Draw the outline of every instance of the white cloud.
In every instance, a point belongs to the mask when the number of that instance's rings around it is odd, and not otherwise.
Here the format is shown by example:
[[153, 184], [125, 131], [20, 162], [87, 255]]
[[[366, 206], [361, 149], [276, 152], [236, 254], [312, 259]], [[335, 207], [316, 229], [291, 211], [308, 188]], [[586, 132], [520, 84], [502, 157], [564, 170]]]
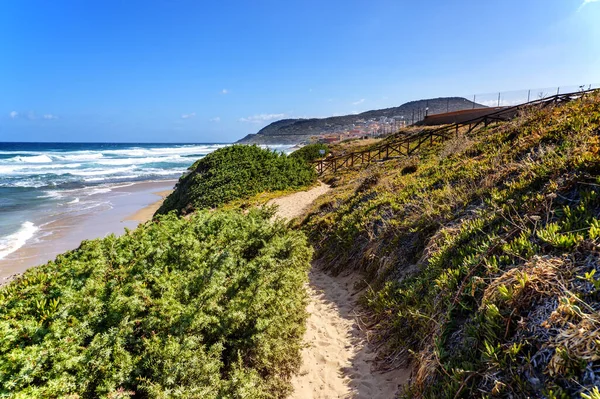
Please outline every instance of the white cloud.
[[365, 102], [365, 101], [364, 97], [363, 99], [361, 99], [357, 101], [352, 103], [352, 105], [359, 105]]
[[181, 119], [188, 119], [192, 118], [196, 116], [196, 113], [194, 112], [192, 113], [186, 114], [182, 114], [181, 117]]
[[217, 117], [209, 119], [209, 122], [213, 122], [218, 123], [221, 121], [221, 118], [217, 116]]
[[580, 6], [578, 10], [580, 10], [588, 4], [600, 1], [600, 0], [584, 0], [584, 1]]
[[41, 116], [39, 116], [33, 111], [28, 111], [28, 112], [24, 114], [20, 114], [20, 113], [16, 111], [11, 111], [9, 115], [11, 119], [16, 119], [22, 117], [28, 120], [36, 120], [42, 118], [48, 120], [52, 120], [59, 119], [59, 117], [53, 114], [45, 114]]
[[500, 101], [500, 105], [498, 105], [498, 100], [496, 100], [475, 101], [479, 104], [484, 105], [488, 107], [509, 106], [512, 106], [522, 104], [526, 102], [527, 102], [526, 98], [524, 99], [519, 99], [509, 100], [501, 99]]
[[240, 120], [241, 122], [254, 123], [262, 123], [284, 118], [285, 114], [281, 113], [279, 114], [261, 114], [255, 115], [245, 118], [241, 118]]
[[229, 90], [227, 89], [223, 89], [221, 92], [221, 94], [225, 95], [229, 94]]

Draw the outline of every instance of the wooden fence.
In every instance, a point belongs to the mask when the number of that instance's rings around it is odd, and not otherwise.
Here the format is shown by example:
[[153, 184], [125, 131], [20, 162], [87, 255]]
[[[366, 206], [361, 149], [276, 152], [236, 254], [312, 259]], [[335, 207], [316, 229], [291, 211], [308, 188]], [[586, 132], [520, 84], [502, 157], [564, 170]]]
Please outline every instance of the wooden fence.
[[342, 168], [399, 157], [411, 155], [420, 149], [422, 145], [428, 141], [432, 144], [437, 141], [444, 141], [458, 135], [461, 128], [466, 127], [468, 134], [481, 125], [488, 126], [492, 123], [497, 123], [507, 121], [516, 117], [520, 110], [534, 106], [546, 107], [551, 104], [567, 102], [577, 99], [588, 93], [598, 91], [599, 89], [592, 89], [577, 92], [553, 95], [553, 96], [510, 107], [506, 107], [469, 120], [440, 127], [435, 129], [422, 131], [415, 134], [403, 136], [396, 139], [390, 140], [371, 148], [338, 156], [321, 159], [313, 162], [319, 174], [323, 174], [327, 172], [335, 173]]

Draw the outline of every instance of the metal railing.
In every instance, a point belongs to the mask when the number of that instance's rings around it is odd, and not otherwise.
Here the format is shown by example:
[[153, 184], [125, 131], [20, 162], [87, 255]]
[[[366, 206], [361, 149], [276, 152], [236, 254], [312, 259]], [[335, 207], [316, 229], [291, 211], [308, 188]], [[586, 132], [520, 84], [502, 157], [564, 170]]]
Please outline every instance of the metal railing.
[[[472, 94], [461, 97], [469, 101], [469, 105], [471, 109], [483, 107], [507, 107], [525, 104], [536, 100], [540, 100], [565, 93], [570, 93], [586, 91], [600, 88], [600, 83], [592, 84], [561, 86], [531, 89]], [[424, 120], [428, 116], [452, 112], [458, 110], [451, 100], [451, 97], [447, 97], [445, 106], [439, 99], [435, 102], [435, 106], [427, 101], [422, 102], [418, 107], [412, 109], [407, 113], [398, 116], [409, 125], [415, 124]], [[460, 109], [469, 109], [462, 106]]]

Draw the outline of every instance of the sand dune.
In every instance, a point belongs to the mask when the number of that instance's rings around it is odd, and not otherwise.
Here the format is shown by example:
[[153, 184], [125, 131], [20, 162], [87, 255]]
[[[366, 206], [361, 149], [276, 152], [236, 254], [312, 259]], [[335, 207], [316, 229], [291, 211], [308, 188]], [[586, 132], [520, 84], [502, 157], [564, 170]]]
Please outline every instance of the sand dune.
[[[410, 375], [410, 369], [398, 369], [383, 373], [373, 370], [376, 354], [373, 348], [367, 343], [365, 334], [359, 327], [355, 315], [358, 310], [357, 301], [360, 294], [354, 287], [358, 276], [350, 275], [334, 277], [327, 274], [316, 263], [310, 273], [310, 281], [307, 287], [310, 298], [307, 310], [310, 314], [304, 339], [306, 346], [302, 353], [303, 364], [298, 374], [292, 380], [294, 392], [290, 397], [294, 399], [349, 398], [393, 398], [399, 386], [407, 381]], [[329, 190], [328, 185], [323, 185], [305, 192], [296, 193], [270, 202], [280, 206], [278, 216], [288, 219], [299, 216], [316, 198]]]

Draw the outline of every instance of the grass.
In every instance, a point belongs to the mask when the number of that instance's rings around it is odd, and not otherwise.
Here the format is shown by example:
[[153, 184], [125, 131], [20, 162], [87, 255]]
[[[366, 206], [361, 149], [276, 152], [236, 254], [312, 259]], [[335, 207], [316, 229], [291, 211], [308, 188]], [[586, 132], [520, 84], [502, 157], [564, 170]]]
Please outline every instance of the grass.
[[370, 287], [362, 302], [371, 310], [379, 338], [391, 355], [404, 355], [415, 367], [415, 379], [404, 395], [408, 397], [557, 397], [584, 394], [600, 379], [599, 314], [600, 296], [595, 269], [600, 268], [600, 137], [600, 98], [597, 93], [564, 105], [532, 109], [515, 120], [440, 144], [426, 145], [417, 156], [350, 169], [328, 180], [335, 187], [333, 193], [319, 200], [302, 225], [316, 249], [316, 255], [335, 272], [351, 269], [363, 271]]

